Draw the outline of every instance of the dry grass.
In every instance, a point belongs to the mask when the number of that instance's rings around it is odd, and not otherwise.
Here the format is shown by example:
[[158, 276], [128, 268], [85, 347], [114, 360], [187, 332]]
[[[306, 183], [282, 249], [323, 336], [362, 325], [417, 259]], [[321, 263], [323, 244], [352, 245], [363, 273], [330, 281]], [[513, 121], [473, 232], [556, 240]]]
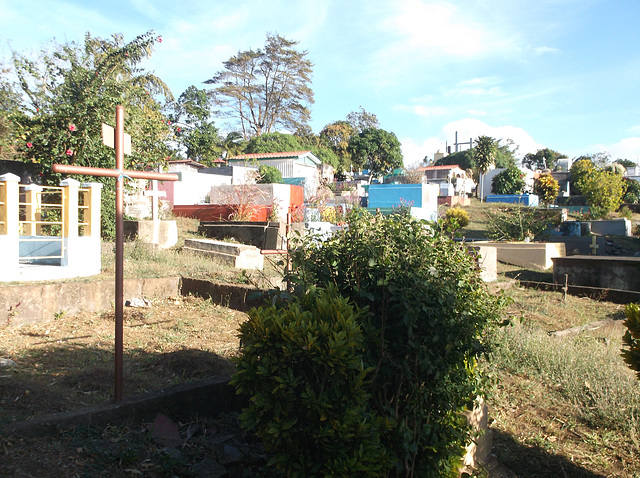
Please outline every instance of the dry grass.
[[[17, 363], [16, 367], [2, 369], [0, 380], [0, 425], [13, 421], [105, 402], [113, 396], [114, 372], [114, 312], [110, 311], [96, 314], [84, 313], [75, 317], [60, 316], [51, 321], [19, 327], [4, 324], [0, 329], [0, 356], [9, 357]], [[212, 304], [210, 301], [189, 297], [154, 302], [150, 308], [126, 308], [124, 320], [124, 393], [128, 396], [187, 382], [218, 376], [230, 376], [234, 367], [228, 359], [237, 354], [239, 345], [237, 331], [240, 323], [246, 319], [246, 314]]]

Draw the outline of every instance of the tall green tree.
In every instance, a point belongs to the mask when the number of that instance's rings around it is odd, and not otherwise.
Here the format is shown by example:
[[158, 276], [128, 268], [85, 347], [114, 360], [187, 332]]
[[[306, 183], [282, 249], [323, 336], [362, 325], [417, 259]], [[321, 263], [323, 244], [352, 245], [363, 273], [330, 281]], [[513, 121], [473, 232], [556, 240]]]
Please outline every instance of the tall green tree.
[[483, 180], [482, 182], [483, 177], [489, 169], [495, 162], [496, 150], [496, 141], [492, 138], [488, 136], [479, 136], [475, 141], [476, 144], [474, 150], [474, 158], [479, 172], [480, 186], [480, 198], [482, 201], [483, 193], [482, 188]]
[[[125, 130], [132, 138], [132, 155], [125, 157], [125, 168], [132, 169], [163, 164], [169, 153], [167, 142], [173, 138], [173, 132], [161, 110], [158, 98], [173, 99], [169, 89], [160, 78], [144, 71], [140, 63], [151, 55], [155, 44], [162, 40], [150, 31], [127, 43], [121, 35], [114, 35], [109, 39], [94, 37], [87, 33], [83, 44], [70, 43], [55, 47], [53, 52], [43, 52], [40, 58], [31, 59], [15, 53], [13, 58], [15, 71], [20, 83], [24, 100], [20, 106], [20, 111], [12, 116], [15, 126], [14, 136], [20, 140], [19, 149], [26, 161], [31, 162], [41, 174], [45, 184], [57, 185], [62, 176], [51, 171], [52, 163], [111, 168], [115, 168], [115, 156], [113, 150], [103, 145], [101, 138], [101, 123], [114, 125], [115, 105], [122, 104], [125, 110]], [[84, 180], [104, 182], [102, 209], [102, 236], [112, 237], [115, 230], [115, 180], [111, 178], [80, 177]]]
[[312, 62], [307, 59], [308, 52], [295, 49], [298, 42], [289, 40], [279, 35], [268, 34], [263, 49], [241, 51], [223, 63], [224, 68], [204, 83], [214, 86], [211, 92], [216, 105], [220, 108], [218, 113], [221, 117], [232, 119], [238, 124], [245, 139], [274, 131], [278, 128], [294, 131], [307, 124], [310, 119], [309, 107], [314, 101], [311, 86]]
[[194, 86], [190, 86], [181, 95], [173, 107], [172, 121], [174, 125], [176, 137], [179, 143], [186, 151], [187, 157], [209, 166], [213, 165], [214, 160], [218, 159], [223, 149], [221, 145], [222, 141], [218, 131], [213, 122], [209, 121], [211, 113], [210, 97], [205, 90], [199, 89]]
[[390, 174], [395, 169], [403, 167], [403, 158], [401, 150], [401, 145], [395, 134], [381, 129], [371, 128], [363, 131], [357, 135], [352, 137], [349, 143], [348, 150], [351, 156], [354, 166], [369, 170], [369, 181], [375, 176]]
[[275, 132], [271, 133], [267, 133], [251, 138], [246, 147], [245, 153], [249, 154], [266, 153], [281, 152], [300, 151], [304, 149], [296, 136], [289, 134]]

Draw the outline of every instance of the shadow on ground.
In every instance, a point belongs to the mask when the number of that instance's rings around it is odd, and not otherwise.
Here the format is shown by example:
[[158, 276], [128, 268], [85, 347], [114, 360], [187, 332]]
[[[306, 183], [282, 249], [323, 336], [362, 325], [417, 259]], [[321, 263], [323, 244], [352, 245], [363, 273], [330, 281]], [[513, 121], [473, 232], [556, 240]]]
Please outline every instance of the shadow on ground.
[[554, 478], [558, 477], [577, 478], [602, 478], [606, 476], [585, 469], [564, 457], [550, 453], [543, 449], [538, 447], [527, 446], [517, 442], [511, 435], [497, 430], [493, 430], [493, 446], [492, 451], [503, 465], [514, 472], [518, 478]]

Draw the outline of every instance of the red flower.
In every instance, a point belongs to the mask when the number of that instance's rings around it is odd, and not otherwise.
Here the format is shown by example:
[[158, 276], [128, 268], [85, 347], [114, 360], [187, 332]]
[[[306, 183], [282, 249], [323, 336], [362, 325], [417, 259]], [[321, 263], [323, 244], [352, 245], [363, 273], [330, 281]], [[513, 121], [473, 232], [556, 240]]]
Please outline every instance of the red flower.
[[168, 120], [167, 123], [169, 126], [171, 123], [171, 121]]
[[25, 145], [29, 148], [33, 147], [33, 144], [30, 142], [29, 142]]
[[180, 132], [181, 130], [181, 129], [179, 126], [177, 129], [177, 132]]
[[66, 151], [66, 155], [68, 156], [72, 156], [73, 155], [73, 151], [71, 149], [67, 149]]
[[69, 126], [69, 130], [73, 132], [74, 131], [76, 131], [76, 129], [75, 125], [71, 124]]

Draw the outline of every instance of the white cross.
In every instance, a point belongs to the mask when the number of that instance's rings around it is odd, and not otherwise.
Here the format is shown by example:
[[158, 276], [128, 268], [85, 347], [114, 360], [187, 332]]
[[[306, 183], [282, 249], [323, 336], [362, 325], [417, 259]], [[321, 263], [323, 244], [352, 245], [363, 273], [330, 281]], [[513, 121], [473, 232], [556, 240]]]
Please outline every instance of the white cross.
[[597, 239], [595, 235], [593, 236], [592, 237], [592, 241], [591, 245], [589, 245], [590, 250], [591, 248], [591, 253], [592, 255], [596, 255], [597, 254], [597, 250], [599, 247], [597, 244]]
[[152, 219], [154, 222], [159, 220], [159, 198], [167, 196], [165, 191], [158, 190], [158, 180], [151, 180], [152, 190], [144, 190], [144, 195], [152, 198]]

